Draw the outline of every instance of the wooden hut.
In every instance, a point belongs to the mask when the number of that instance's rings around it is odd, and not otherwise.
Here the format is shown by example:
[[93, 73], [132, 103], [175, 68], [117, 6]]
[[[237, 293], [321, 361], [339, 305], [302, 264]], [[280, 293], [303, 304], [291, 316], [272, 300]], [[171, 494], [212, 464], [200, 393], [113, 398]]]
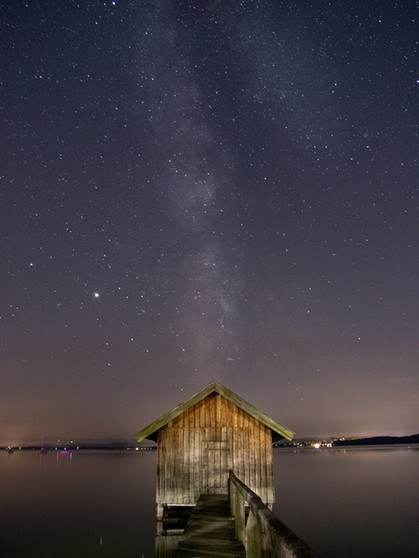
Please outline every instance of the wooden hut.
[[178, 406], [137, 433], [138, 443], [147, 438], [158, 443], [157, 483], [156, 490], [157, 518], [162, 520], [164, 511], [171, 507], [194, 506], [201, 494], [212, 494], [227, 493], [228, 473], [230, 469], [271, 508], [274, 501], [273, 465], [272, 463], [273, 442], [282, 439], [291, 440], [294, 434], [290, 429], [280, 425], [224, 386], [214, 381]]

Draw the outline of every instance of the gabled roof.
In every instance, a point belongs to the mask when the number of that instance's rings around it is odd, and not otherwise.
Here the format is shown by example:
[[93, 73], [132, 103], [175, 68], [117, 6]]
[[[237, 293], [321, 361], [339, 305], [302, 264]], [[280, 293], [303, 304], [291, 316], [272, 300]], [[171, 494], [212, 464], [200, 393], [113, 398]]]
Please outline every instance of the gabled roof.
[[218, 382], [213, 381], [197, 393], [140, 431], [135, 436], [138, 443], [147, 438], [156, 441], [158, 431], [172, 420], [180, 415], [189, 408], [214, 392], [219, 394], [260, 422], [272, 430], [274, 440], [278, 440], [284, 438], [288, 440], [292, 439], [295, 433], [289, 429], [277, 423], [272, 419], [257, 409], [252, 405], [240, 397]]

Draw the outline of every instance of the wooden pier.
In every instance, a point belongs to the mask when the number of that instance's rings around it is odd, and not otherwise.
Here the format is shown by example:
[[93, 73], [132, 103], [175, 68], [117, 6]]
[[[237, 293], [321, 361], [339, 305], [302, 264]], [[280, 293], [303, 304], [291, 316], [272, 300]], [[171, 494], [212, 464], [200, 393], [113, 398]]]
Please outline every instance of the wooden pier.
[[187, 525], [174, 553], [173, 557], [207, 557], [220, 556], [239, 557], [244, 558], [246, 554], [243, 544], [236, 539], [236, 531], [234, 518], [230, 515], [230, 505], [228, 495], [220, 495], [202, 495], [199, 499], [196, 506], [189, 519]]
[[228, 483], [229, 494], [201, 495], [193, 511], [190, 516], [185, 529], [172, 555], [175, 558], [208, 558], [212, 557], [269, 558], [319, 558], [317, 554], [275, 516], [256, 494], [245, 485], [230, 471]]

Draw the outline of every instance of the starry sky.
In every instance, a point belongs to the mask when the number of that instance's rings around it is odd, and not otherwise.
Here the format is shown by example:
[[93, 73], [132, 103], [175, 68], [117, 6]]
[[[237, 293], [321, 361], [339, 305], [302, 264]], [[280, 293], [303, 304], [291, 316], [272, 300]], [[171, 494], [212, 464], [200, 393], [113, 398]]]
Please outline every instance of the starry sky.
[[0, 70], [0, 442], [14, 444], [36, 439], [131, 438], [135, 432], [216, 379], [300, 436], [411, 434], [419, 432], [419, 214], [417, 121], [419, 112], [418, 3], [412, 0], [239, 0], [235, 1], [105, 0], [0, 0]]

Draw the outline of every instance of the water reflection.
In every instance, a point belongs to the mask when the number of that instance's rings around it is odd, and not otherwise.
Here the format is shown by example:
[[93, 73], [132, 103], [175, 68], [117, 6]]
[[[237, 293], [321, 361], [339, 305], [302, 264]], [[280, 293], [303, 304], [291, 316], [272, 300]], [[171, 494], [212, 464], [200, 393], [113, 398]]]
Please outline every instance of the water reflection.
[[[156, 452], [71, 452], [67, 455], [51, 451], [43, 455], [36, 451], [27, 452], [15, 450], [13, 454], [0, 453], [1, 504], [0, 509], [1, 555], [10, 558], [96, 558], [129, 558], [153, 558], [156, 532], [155, 512]], [[416, 558], [419, 545], [419, 518], [418, 447], [397, 449], [393, 448], [349, 448], [310, 450], [275, 450], [274, 467], [277, 501], [273, 511], [324, 558], [352, 558], [360, 556], [371, 558]]]
[[142, 555], [149, 557], [154, 556], [155, 514], [154, 480], [156, 461], [154, 452], [143, 454], [73, 452], [64, 455], [59, 452], [50, 452], [46, 455], [24, 451], [8, 455], [0, 455], [0, 473], [2, 481], [2, 505], [0, 509], [0, 523], [2, 527], [2, 556], [21, 558], [78, 557], [138, 557]]
[[417, 479], [419, 468], [419, 448], [397, 448], [387, 447], [350, 448], [311, 450], [299, 450], [297, 454], [286, 450], [277, 450], [274, 461], [277, 490], [277, 500], [275, 510], [282, 520], [321, 555], [325, 558], [335, 556], [351, 558], [358, 556], [379, 557], [415, 557], [419, 546], [419, 536], [416, 526], [419, 520], [419, 490]]

